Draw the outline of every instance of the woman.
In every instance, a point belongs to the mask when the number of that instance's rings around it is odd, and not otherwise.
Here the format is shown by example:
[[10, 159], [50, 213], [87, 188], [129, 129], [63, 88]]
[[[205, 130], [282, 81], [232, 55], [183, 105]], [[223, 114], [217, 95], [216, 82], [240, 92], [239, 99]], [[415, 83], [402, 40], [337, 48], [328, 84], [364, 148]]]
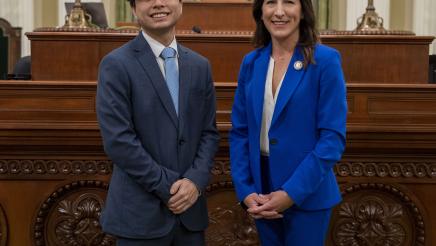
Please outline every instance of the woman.
[[251, 216], [256, 219], [256, 224], [262, 245], [303, 245], [308, 246], [323, 245], [328, 229], [331, 209], [342, 200], [332, 168], [341, 157], [345, 147], [346, 116], [347, 112], [345, 83], [342, 72], [339, 53], [335, 50], [320, 44], [311, 0], [254, 0], [253, 13], [256, 24], [254, 43], [259, 48], [246, 55], [242, 63], [232, 111], [232, 129], [230, 135], [230, 150], [232, 175], [238, 198]]

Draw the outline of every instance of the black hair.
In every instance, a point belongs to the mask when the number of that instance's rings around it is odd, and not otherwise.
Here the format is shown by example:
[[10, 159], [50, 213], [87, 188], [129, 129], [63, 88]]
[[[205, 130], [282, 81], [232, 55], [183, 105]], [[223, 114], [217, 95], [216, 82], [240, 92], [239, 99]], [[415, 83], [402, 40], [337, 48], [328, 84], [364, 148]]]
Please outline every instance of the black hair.
[[134, 8], [135, 6], [135, 0], [126, 0], [129, 1], [131, 7]]

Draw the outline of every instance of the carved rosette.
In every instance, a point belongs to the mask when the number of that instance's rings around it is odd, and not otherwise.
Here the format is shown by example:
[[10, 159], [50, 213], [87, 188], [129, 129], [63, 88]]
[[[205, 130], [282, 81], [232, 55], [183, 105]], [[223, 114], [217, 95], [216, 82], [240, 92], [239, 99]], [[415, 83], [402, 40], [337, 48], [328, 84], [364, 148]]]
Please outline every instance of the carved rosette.
[[408, 245], [425, 246], [425, 230], [423, 218], [418, 208], [409, 197], [397, 188], [386, 184], [358, 184], [347, 188], [343, 192], [344, 201], [339, 205], [335, 209], [331, 223], [330, 234], [333, 238], [334, 245], [343, 246], [347, 245], [366, 246], [383, 246], [387, 245], [404, 246]]
[[100, 214], [104, 203], [104, 199], [107, 192], [108, 184], [101, 181], [79, 181], [64, 186], [51, 194], [49, 198], [43, 203], [38, 213], [34, 227], [34, 240], [37, 245], [44, 245], [99, 246], [115, 245], [115, 239], [112, 237], [103, 233], [100, 226], [99, 221]]
[[209, 217], [209, 226], [206, 232], [206, 241], [208, 246], [255, 246], [259, 245], [256, 228], [254, 222], [240, 206], [237, 202], [233, 187], [232, 182], [220, 182], [218, 183], [214, 183], [208, 186], [207, 190]]
[[0, 246], [6, 246], [7, 244], [7, 237], [8, 233], [7, 228], [8, 230], [7, 224], [8, 226], [6, 216], [1, 205], [0, 206]]

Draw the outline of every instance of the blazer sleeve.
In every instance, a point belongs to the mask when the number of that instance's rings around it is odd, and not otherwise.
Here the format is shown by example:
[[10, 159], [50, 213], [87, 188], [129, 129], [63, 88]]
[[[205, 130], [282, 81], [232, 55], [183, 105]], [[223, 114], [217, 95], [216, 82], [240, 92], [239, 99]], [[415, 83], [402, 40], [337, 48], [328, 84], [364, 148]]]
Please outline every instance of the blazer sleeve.
[[326, 175], [341, 157], [345, 148], [346, 140], [345, 141], [346, 127], [347, 106], [346, 97], [346, 86], [341, 67], [340, 54], [335, 50], [331, 55], [321, 62], [321, 70], [319, 99], [317, 109], [317, 130], [319, 133], [319, 138], [314, 148], [299, 165], [293, 174], [284, 184], [281, 188], [288, 193], [296, 205], [300, 206], [306, 198], [316, 191]]
[[214, 86], [209, 62], [207, 62], [206, 71], [207, 78], [205, 108], [205, 113], [203, 116], [203, 122], [204, 122], [200, 140], [192, 166], [183, 174], [183, 177], [187, 178], [194, 182], [199, 191], [204, 191], [209, 181], [210, 175], [210, 171], [214, 164], [214, 157], [218, 148], [219, 138], [219, 134], [216, 125], [216, 102]]
[[130, 81], [125, 67], [116, 57], [109, 55], [104, 58], [100, 65], [97, 92], [96, 104], [97, 116], [103, 140], [105, 152], [114, 163], [147, 191], [156, 195], [166, 204], [171, 196], [169, 191], [171, 186], [181, 175], [158, 164], [143, 147], [135, 131], [132, 119], [132, 107], [130, 97]]
[[253, 177], [251, 176], [249, 154], [249, 146], [248, 127], [246, 97], [245, 89], [246, 85], [246, 78], [251, 71], [249, 68], [250, 66], [247, 57], [245, 57], [241, 67], [238, 79], [238, 85], [235, 94], [231, 117], [232, 127], [229, 138], [230, 146], [231, 175], [239, 202], [242, 201], [250, 194], [256, 192]]

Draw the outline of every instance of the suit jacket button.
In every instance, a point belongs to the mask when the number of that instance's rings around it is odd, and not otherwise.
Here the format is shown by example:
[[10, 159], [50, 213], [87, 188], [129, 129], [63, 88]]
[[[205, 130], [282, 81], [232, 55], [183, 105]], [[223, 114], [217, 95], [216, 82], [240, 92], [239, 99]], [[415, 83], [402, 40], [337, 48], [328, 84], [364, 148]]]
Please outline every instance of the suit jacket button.
[[179, 145], [182, 145], [186, 142], [182, 139], [179, 140]]
[[278, 143], [278, 140], [274, 138], [273, 139], [269, 139], [271, 140], [269, 141], [271, 145], [274, 145]]

